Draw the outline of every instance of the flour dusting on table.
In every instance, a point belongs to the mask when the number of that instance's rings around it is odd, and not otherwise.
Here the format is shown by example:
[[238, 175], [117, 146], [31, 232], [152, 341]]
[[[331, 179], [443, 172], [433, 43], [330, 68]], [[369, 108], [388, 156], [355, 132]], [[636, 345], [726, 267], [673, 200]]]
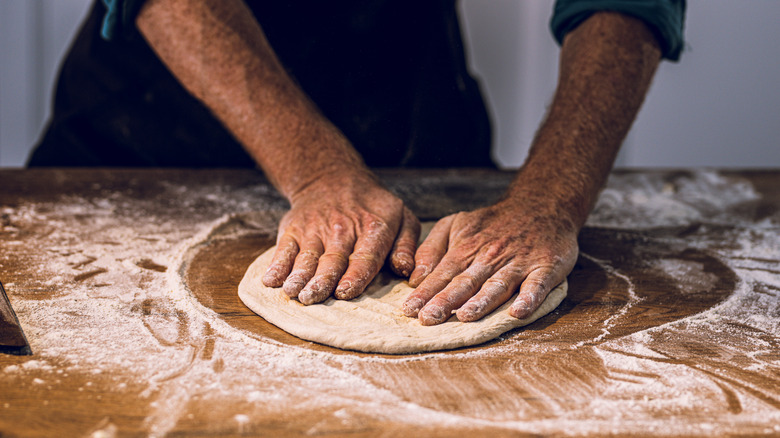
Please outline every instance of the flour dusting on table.
[[[733, 354], [750, 351], [749, 357], [738, 357], [757, 378], [780, 375], [780, 271], [776, 263], [780, 246], [780, 225], [776, 217], [752, 223], [744, 211], [759, 197], [748, 183], [705, 171], [685, 174], [670, 180], [652, 175], [613, 175], [587, 225], [606, 228], [707, 227], [738, 224], [715, 242], [692, 234], [686, 244], [712, 255], [734, 270], [738, 278], [737, 289], [726, 301], [700, 314], [597, 345], [598, 339], [567, 347], [540, 344], [536, 354], [559, 354], [568, 347], [600, 364], [605, 374], [593, 377], [587, 387], [561, 389], [576, 408], [566, 409], [550, 400], [542, 412], [519, 399], [511, 409], [494, 410], [484, 401], [476, 401], [472, 413], [454, 413], [413, 402], [390, 384], [394, 370], [422, 360], [435, 367], [440, 354], [389, 357], [334, 354], [286, 345], [237, 330], [195, 299], [186, 289], [179, 270], [190, 247], [203, 241], [232, 215], [270, 209], [278, 219], [286, 206], [267, 185], [231, 190], [218, 185], [202, 191], [171, 185], [152, 199], [141, 200], [113, 191], [96, 198], [69, 197], [56, 202], [0, 207], [3, 246], [16, 248], [35, 275], [6, 285], [35, 355], [0, 369], [0, 377], [34, 385], [54, 385], [71, 375], [88, 376], [83, 391], [95, 384], [119, 392], [142, 388], [137, 395], [148, 401], [149, 414], [144, 423], [150, 436], [162, 436], [187, 419], [187, 407], [194, 403], [216, 406], [228, 399], [238, 410], [226, 416], [237, 433], [248, 431], [254, 414], [271, 412], [285, 418], [316, 410], [333, 412], [328, 421], [312, 425], [306, 432], [313, 434], [358, 428], [366, 418], [431, 426], [491, 427], [533, 433], [582, 434], [630, 433], [707, 435], [744, 432], [780, 433], [780, 390], [769, 392], [754, 382], [730, 380], [729, 357], [707, 355], [705, 340], [717, 339], [722, 330], [739, 332]], [[694, 262], [678, 263], [658, 260], [655, 267], [678, 279], [681, 292], [719, 282], [715, 276], [687, 280], [690, 272], [703, 270]], [[517, 347], [510, 341], [447, 356], [459, 360], [512, 353]], [[543, 378], [546, 372], [568, 372], [569, 363], [561, 363], [560, 370], [515, 369], [520, 383]], [[665, 351], [663, 340], [675, 335], [687, 340], [691, 355]], [[489, 382], [490, 370], [473, 369], [476, 378], [502, 392], [505, 382]], [[274, 226], [257, 222], [253, 231], [275, 234]], [[584, 253], [615, 276], [623, 275], [605, 262]], [[177, 213], [164, 214], [168, 198]], [[605, 336], [612, 327], [608, 319], [601, 330]], [[11, 256], [0, 253], [0, 269]], [[660, 412], [675, 412], [673, 417], [657, 418]], [[117, 430], [109, 422], [101, 430]], [[289, 400], [306, 400], [293, 407]], [[376, 374], [367, 379], [366, 369]], [[555, 325], [547, 327], [554, 337]]]

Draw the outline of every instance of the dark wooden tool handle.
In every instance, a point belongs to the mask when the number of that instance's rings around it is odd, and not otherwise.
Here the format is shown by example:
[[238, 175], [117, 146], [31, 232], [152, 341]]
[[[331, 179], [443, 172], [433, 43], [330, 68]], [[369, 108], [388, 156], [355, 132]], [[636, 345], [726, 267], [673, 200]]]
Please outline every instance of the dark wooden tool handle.
[[32, 355], [31, 350], [20, 324], [1, 283], [0, 284], [0, 353], [20, 355]]

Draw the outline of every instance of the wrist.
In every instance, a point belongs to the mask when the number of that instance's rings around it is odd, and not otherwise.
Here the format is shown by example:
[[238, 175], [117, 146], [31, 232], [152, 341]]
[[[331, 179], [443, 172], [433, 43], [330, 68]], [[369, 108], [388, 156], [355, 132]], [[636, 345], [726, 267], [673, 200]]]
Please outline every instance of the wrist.
[[360, 156], [347, 139], [336, 127], [319, 114], [296, 114], [295, 123], [281, 123], [262, 130], [264, 135], [256, 135], [251, 139], [255, 144], [250, 144], [247, 148], [276, 188], [290, 201], [301, 194], [325, 183], [336, 181], [344, 184], [350, 181], [360, 179], [370, 180], [372, 175]]
[[580, 177], [559, 172], [550, 168], [535, 169], [526, 165], [519, 171], [500, 203], [510, 205], [523, 205], [526, 211], [533, 211], [540, 215], [553, 218], [560, 223], [561, 227], [571, 231], [576, 234], [583, 226], [592, 207], [598, 188], [593, 189]]
[[314, 196], [334, 196], [339, 193], [345, 193], [358, 191], [367, 192], [377, 188], [382, 188], [377, 178], [369, 169], [362, 165], [354, 166], [346, 166], [337, 164], [332, 166], [321, 166], [313, 173], [308, 175], [296, 188], [285, 195], [291, 204], [303, 198]]

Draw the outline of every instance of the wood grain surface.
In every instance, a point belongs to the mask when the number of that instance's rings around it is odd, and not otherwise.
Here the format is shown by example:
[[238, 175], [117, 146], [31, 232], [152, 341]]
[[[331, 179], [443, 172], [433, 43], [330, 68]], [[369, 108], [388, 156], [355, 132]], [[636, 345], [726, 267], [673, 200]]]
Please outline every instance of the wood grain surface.
[[[256, 171], [52, 169], [0, 172], [0, 278], [34, 349], [31, 357], [0, 355], [0, 436], [395, 436], [417, 433], [429, 436], [624, 435], [651, 436], [780, 435], [780, 269], [780, 253], [774, 245], [780, 228], [780, 171], [724, 172], [663, 171], [616, 172], [580, 239], [581, 256], [569, 279], [569, 295], [554, 313], [481, 346], [432, 354], [380, 355], [345, 351], [297, 339], [254, 315], [237, 297], [236, 290], [247, 266], [274, 242], [274, 227], [287, 205]], [[432, 220], [463, 209], [472, 209], [497, 199], [512, 174], [489, 170], [383, 170], [378, 174], [423, 219]], [[93, 305], [117, 317], [114, 325], [93, 311]], [[744, 191], [730, 195], [732, 186]]]

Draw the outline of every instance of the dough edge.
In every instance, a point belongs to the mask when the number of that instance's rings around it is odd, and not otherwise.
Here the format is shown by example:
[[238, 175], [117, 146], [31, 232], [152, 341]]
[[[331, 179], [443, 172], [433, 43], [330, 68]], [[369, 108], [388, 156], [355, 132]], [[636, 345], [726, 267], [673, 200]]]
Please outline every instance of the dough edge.
[[[526, 319], [518, 319], [507, 314], [512, 299], [477, 322], [462, 323], [454, 317], [442, 324], [434, 326], [422, 326], [417, 319], [403, 316], [398, 309], [388, 310], [382, 308], [382, 315], [369, 307], [378, 304], [373, 299], [365, 296], [349, 301], [338, 300], [331, 297], [323, 303], [306, 306], [286, 296], [281, 288], [270, 288], [262, 285], [262, 277], [271, 261], [275, 247], [271, 247], [256, 259], [248, 268], [238, 287], [238, 295], [245, 305], [268, 322], [299, 338], [343, 349], [369, 353], [406, 354], [445, 350], [476, 345], [489, 341], [512, 329], [530, 324], [555, 309], [567, 295], [568, 285], [565, 281], [551, 291], [538, 309]], [[399, 293], [406, 297], [411, 289], [401, 280], [390, 293]], [[368, 288], [378, 287], [379, 276]], [[392, 317], [392, 324], [387, 321]]]

